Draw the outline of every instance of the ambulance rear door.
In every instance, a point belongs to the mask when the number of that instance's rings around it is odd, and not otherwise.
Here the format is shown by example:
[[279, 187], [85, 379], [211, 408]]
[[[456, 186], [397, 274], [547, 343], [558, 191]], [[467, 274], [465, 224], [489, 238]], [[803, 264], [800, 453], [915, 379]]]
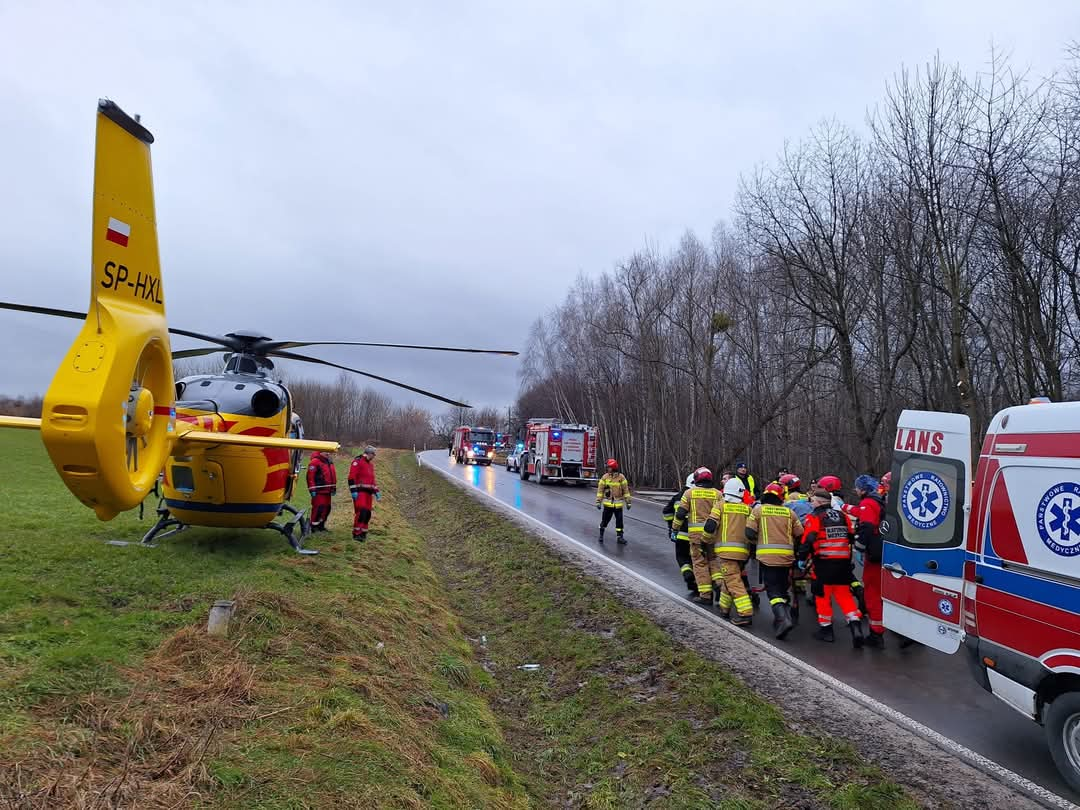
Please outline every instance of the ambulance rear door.
[[971, 456], [970, 419], [962, 414], [904, 410], [899, 420], [893, 451], [892, 482], [882, 527], [883, 543], [882, 577], [883, 619], [887, 628], [945, 653], [956, 653], [963, 639], [961, 620], [967, 515], [970, 508]]

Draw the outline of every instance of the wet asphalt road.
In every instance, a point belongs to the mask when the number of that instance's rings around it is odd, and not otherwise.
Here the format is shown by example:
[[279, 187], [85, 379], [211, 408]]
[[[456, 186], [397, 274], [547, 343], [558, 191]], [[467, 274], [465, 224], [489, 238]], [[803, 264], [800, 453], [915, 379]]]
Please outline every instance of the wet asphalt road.
[[[837, 617], [835, 645], [812, 640], [814, 610], [803, 603], [800, 623], [782, 643], [771, 636], [771, 613], [767, 610], [756, 612], [752, 632], [761, 639], [781, 648], [883, 703], [1075, 803], [1080, 797], [1065, 784], [1052, 763], [1042, 728], [979, 687], [970, 674], [963, 652], [950, 656], [917, 645], [901, 651], [894, 635], [888, 634], [886, 650], [853, 650], [848, 633]], [[563, 533], [595, 547], [605, 555], [671, 591], [686, 594], [661, 513], [661, 505], [642, 498], [636, 498], [624, 524], [628, 545], [618, 546], [614, 540], [614, 524], [609, 525], [605, 545], [596, 543], [599, 521], [593, 488], [556, 484], [540, 486], [498, 466], [484, 467], [456, 465], [442, 449], [423, 453], [425, 462], [452, 471], [456, 477]], [[756, 571], [750, 568], [750, 581], [756, 583]]]

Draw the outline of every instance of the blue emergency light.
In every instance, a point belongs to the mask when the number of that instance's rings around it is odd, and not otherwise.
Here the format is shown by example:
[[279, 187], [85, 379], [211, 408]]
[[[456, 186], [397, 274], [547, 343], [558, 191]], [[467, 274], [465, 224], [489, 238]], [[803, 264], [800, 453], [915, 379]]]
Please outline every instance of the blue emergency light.
[[555, 431], [552, 433], [552, 437], [556, 439], [560, 438], [561, 434], [559, 431]]

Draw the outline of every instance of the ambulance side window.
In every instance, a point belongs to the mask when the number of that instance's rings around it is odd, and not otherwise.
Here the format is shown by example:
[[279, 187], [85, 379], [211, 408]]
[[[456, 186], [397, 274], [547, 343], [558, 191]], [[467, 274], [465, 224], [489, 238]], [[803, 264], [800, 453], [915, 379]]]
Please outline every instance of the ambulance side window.
[[897, 454], [893, 475], [899, 486], [890, 492], [888, 515], [891, 525], [885, 533], [889, 542], [917, 548], [953, 548], [964, 544], [964, 507], [968, 494], [963, 467], [960, 462], [947, 459], [936, 459], [921, 455], [901, 456]]

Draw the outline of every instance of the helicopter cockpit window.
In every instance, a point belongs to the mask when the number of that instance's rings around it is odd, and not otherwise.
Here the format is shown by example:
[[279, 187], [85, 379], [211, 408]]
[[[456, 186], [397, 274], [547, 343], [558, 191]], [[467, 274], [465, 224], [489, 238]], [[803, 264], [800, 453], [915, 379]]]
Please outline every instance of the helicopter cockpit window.
[[204, 380], [199, 384], [203, 387], [207, 387], [211, 385], [212, 384], [212, 380]]
[[244, 389], [246, 385], [242, 384], [235, 384], [234, 388], [239, 391]]

